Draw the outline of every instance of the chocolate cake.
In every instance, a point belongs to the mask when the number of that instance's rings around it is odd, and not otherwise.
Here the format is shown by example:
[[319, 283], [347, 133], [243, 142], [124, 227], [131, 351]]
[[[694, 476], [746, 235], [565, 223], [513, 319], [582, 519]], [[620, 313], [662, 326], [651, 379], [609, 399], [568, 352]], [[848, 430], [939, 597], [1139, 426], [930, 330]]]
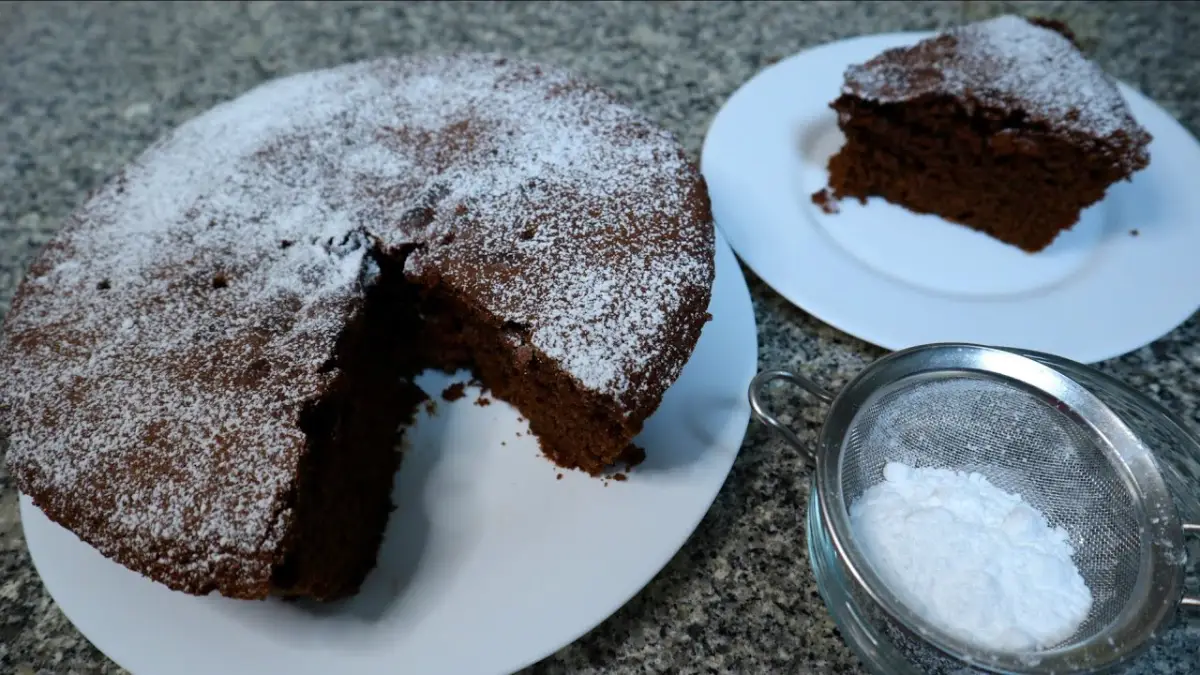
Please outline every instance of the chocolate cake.
[[14, 301], [0, 340], [0, 426], [10, 439], [9, 465], [18, 485], [48, 516], [115, 561], [181, 592], [255, 598], [278, 594], [329, 600], [355, 592], [373, 563], [391, 506], [395, 435], [425, 396], [410, 379], [423, 368], [471, 368], [488, 389], [520, 410], [554, 462], [595, 473], [621, 458], [689, 357], [705, 322], [714, 272], [714, 231], [704, 182], [677, 142], [642, 116], [563, 71], [482, 55], [412, 57], [366, 62], [274, 80], [195, 118], [157, 142], [88, 200], [38, 256]]
[[1110, 185], [1147, 166], [1150, 135], [1135, 122], [1115, 84], [1079, 51], [1069, 30], [1059, 22], [1004, 16], [954, 29], [908, 48], [889, 49], [866, 63], [848, 68], [841, 94], [832, 104], [847, 142], [829, 162], [830, 188], [813, 196], [814, 202], [831, 212], [838, 199], [880, 197], [919, 213], [933, 214], [970, 227], [1029, 252], [1040, 251], [1078, 220], [1081, 210], [1101, 199]]

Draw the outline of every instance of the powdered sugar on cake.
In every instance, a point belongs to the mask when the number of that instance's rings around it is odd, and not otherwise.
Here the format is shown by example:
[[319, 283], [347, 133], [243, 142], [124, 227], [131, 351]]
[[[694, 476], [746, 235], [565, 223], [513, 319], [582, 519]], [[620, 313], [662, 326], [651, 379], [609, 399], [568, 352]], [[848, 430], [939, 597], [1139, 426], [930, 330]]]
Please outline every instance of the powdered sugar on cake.
[[[712, 285], [713, 229], [683, 206], [699, 179], [673, 139], [636, 113], [561, 72], [481, 55], [374, 61], [279, 79], [199, 116], [158, 142], [84, 205], [37, 260], [8, 318], [0, 351], [0, 420], [11, 439], [9, 462], [20, 482], [50, 495], [95, 494], [98, 514], [82, 520], [76, 533], [110, 555], [119, 547], [142, 550], [197, 589], [220, 565], [237, 564], [250, 576], [267, 577], [289, 518], [287, 494], [306, 440], [295, 424], [299, 413], [335, 376], [325, 367], [344, 325], [361, 309], [371, 247], [409, 251], [408, 274], [439, 274], [472, 293], [473, 299], [594, 393], [632, 409], [652, 395], [632, 373], [675, 348], [654, 339], [655, 328], [679, 310], [687, 296]], [[140, 467], [173, 463], [163, 480], [139, 482]]]
[[[849, 68], [844, 92], [884, 103], [901, 101], [932, 94], [974, 98], [985, 105], [1020, 108], [1034, 118], [1044, 119], [1056, 126], [1100, 139], [1123, 133], [1135, 139], [1144, 133], [1129, 114], [1127, 105], [1111, 79], [1060, 33], [1031, 23], [1019, 17], [1008, 15], [952, 29], [915, 47], [911, 59], [889, 59], [890, 51], [863, 65]], [[916, 63], [928, 63], [930, 68], [918, 69], [912, 66]]]

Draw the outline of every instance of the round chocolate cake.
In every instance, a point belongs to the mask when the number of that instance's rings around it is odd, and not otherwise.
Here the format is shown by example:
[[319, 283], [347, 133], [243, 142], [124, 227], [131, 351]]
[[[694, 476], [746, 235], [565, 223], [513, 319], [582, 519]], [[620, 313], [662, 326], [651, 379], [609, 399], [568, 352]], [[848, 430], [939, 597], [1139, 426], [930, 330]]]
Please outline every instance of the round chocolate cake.
[[278, 79], [191, 120], [156, 143], [87, 201], [39, 256], [15, 298], [0, 339], [0, 429], [10, 437], [8, 463], [18, 485], [48, 516], [115, 560], [177, 590], [251, 598], [279, 594], [331, 599], [354, 592], [373, 564], [390, 509], [395, 436], [423, 397], [410, 378], [425, 368], [471, 368], [484, 385], [522, 411], [551, 460], [596, 473], [621, 458], [687, 360], [705, 323], [714, 271], [714, 232], [704, 182], [675, 140], [643, 117], [565, 72], [480, 54], [378, 60]]

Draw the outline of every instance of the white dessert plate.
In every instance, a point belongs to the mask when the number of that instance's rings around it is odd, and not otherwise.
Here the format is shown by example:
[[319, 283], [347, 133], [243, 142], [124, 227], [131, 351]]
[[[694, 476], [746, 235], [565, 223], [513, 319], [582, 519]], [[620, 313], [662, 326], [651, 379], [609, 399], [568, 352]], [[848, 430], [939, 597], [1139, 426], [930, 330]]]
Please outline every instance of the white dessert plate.
[[702, 151], [702, 171], [708, 183], [716, 222], [742, 261], [787, 300], [836, 328], [883, 348], [896, 349], [940, 341], [961, 341], [1040, 350], [1088, 363], [1121, 355], [1159, 338], [1190, 317], [1200, 304], [1200, 191], [1194, 181], [1200, 170], [1200, 143], [1163, 109], [1125, 84], [1119, 85], [1136, 118], [1153, 136], [1150, 167], [1111, 188], [1104, 200], [1084, 212], [1081, 221], [1042, 252], [1031, 255], [962, 226], [873, 199], [864, 206], [855, 200], [840, 201], [838, 214], [825, 214], [810, 198], [827, 184], [827, 160], [844, 142], [829, 104], [839, 95], [845, 69], [890, 48], [910, 45], [932, 34], [902, 33], [853, 38], [804, 51], [761, 71], [731, 96], [712, 122]]
[[119, 664], [136, 674], [341, 673], [499, 674], [513, 672], [552, 653], [589, 631], [629, 600], [676, 554], [705, 514], [724, 481], [742, 443], [750, 415], [745, 392], [757, 366], [757, 338], [749, 293], [733, 253], [718, 235], [717, 273], [708, 323], [692, 357], [637, 441], [648, 456], [624, 481], [595, 479], [575, 471], [560, 471], [541, 455], [515, 410], [499, 401], [480, 407], [478, 389], [450, 404], [439, 395], [452, 378], [428, 373], [418, 381], [438, 404], [434, 416], [423, 413], [405, 441], [406, 450], [393, 497], [398, 507], [389, 524], [378, 565], [357, 597], [328, 606], [302, 603], [240, 601], [175, 593], [110, 561], [47, 518], [23, 495], [20, 504], [29, 550], [46, 587], [66, 615], [93, 644]]

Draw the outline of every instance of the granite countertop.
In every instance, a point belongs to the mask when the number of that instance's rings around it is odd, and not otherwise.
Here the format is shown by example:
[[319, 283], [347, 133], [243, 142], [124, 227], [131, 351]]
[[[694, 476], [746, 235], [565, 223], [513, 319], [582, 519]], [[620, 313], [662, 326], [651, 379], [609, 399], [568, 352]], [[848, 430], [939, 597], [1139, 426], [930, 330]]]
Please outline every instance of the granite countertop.
[[[1200, 123], [1200, 12], [1186, 2], [938, 3], [774, 3], [366, 4], [270, 3], [260, 4], [92, 3], [0, 4], [0, 112], [4, 141], [0, 155], [0, 318], [33, 253], [86, 193], [166, 129], [275, 75], [397, 52], [473, 48], [529, 56], [575, 69], [623, 97], [676, 133], [696, 156], [709, 122], [724, 100], [762, 66], [806, 47], [863, 33], [930, 29], [1013, 10], [1067, 19], [1102, 66], [1155, 99], [1196, 134]], [[586, 672], [862, 672], [816, 595], [799, 521], [810, 488], [800, 455], [753, 424], [728, 482], [694, 537], [644, 591], [590, 634], [530, 670], [537, 673]], [[0, 467], [0, 673], [122, 673], [73, 628], [44, 591], [24, 545], [13, 484]], [[761, 364], [794, 367], [838, 387], [882, 352], [817, 321], [787, 303], [748, 273], [758, 324]], [[1141, 389], [1200, 429], [1200, 331], [1194, 319], [1160, 341], [1101, 367]], [[1139, 672], [1182, 675], [1200, 670], [1200, 627], [1176, 629], [1149, 654]], [[820, 422], [821, 409], [792, 400], [802, 437], [811, 442]]]

